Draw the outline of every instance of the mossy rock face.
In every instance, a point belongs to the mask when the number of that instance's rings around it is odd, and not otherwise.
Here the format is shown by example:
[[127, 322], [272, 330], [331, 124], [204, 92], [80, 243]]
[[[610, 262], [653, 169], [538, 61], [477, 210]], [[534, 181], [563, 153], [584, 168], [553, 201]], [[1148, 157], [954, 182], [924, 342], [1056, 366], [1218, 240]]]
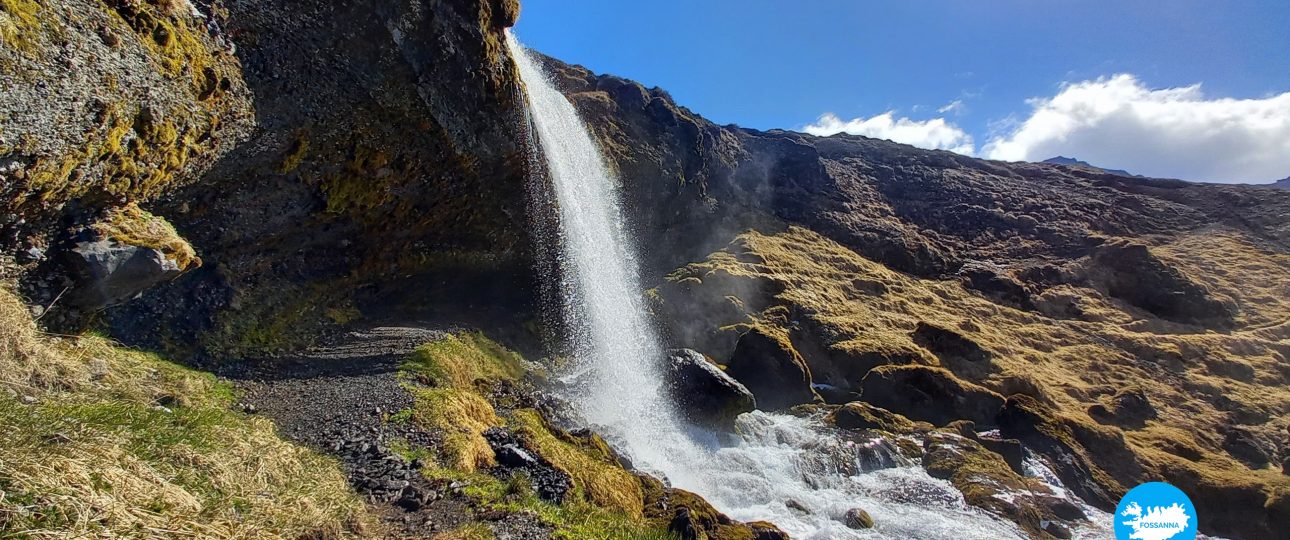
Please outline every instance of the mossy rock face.
[[1090, 263], [1090, 279], [1111, 296], [1167, 320], [1227, 328], [1232, 324], [1239, 313], [1237, 305], [1229, 298], [1216, 297], [1210, 290], [1155, 255], [1147, 245], [1119, 239], [1098, 247]]
[[[145, 0], [136, 2], [61, 0], [34, 4], [24, 0], [6, 0], [0, 13], [0, 40], [15, 43], [5, 30], [21, 23], [21, 47], [0, 47], [0, 74], [9, 90], [0, 99], [0, 160], [5, 187], [0, 190], [0, 210], [23, 221], [2, 223], [39, 235], [46, 234], [73, 199], [79, 209], [105, 209], [131, 201], [146, 201], [193, 182], [249, 129], [250, 104], [237, 60], [223, 42], [224, 38], [207, 27], [219, 14], [207, 13], [203, 19], [175, 3]], [[38, 97], [31, 93], [39, 87], [43, 93]], [[67, 49], [59, 43], [75, 43]], [[73, 51], [68, 58], [60, 50]]]
[[812, 388], [811, 372], [799, 353], [795, 350], [785, 337], [779, 336], [755, 326], [741, 336], [726, 366], [726, 372], [751, 391], [759, 407], [764, 410], [779, 410], [802, 404], [820, 401], [819, 397]]
[[[196, 335], [197, 352], [217, 356], [258, 356], [308, 344], [328, 329], [366, 319], [434, 320], [492, 328], [535, 317], [532, 250], [527, 233], [526, 147], [520, 146], [519, 80], [504, 43], [504, 28], [514, 23], [519, 8], [514, 1], [449, 1], [428, 6], [405, 0], [378, 0], [374, 3], [309, 2], [307, 10], [291, 2], [228, 3], [219, 22], [243, 60], [240, 75], [255, 98], [256, 138], [214, 165], [200, 182], [188, 185], [151, 210], [168, 217], [200, 250], [213, 271], [208, 277], [189, 276], [107, 315], [111, 326], [129, 341], [156, 346], [166, 334]], [[181, 313], [168, 307], [175, 297], [201, 298], [199, 314]], [[146, 27], [152, 22], [144, 15], [135, 26]], [[342, 51], [318, 58], [317, 50]]]
[[929, 432], [924, 442], [923, 466], [932, 477], [948, 480], [964, 495], [964, 499], [968, 504], [982, 508], [1017, 523], [1034, 538], [1047, 538], [1046, 524], [1055, 521], [1077, 521], [1084, 517], [1071, 502], [1056, 496], [1039, 480], [1025, 477], [1016, 472], [1003, 457], [987, 449], [971, 437], [965, 437], [953, 428]]
[[959, 379], [947, 370], [924, 366], [881, 366], [870, 371], [862, 382], [862, 398], [865, 402], [939, 425], [962, 419], [970, 420], [983, 425], [994, 425], [998, 414], [1004, 403], [1003, 397], [985, 388]]
[[1059, 415], [1049, 407], [1028, 396], [1014, 395], [1008, 398], [1006, 405], [999, 417], [999, 426], [1004, 435], [1015, 438], [1048, 458], [1065, 485], [1090, 504], [1103, 508], [1113, 508], [1118, 495], [1128, 491], [1101, 466], [1116, 467], [1119, 478], [1141, 478], [1142, 468], [1137, 459], [1125, 449], [1123, 440], [1102, 440], [1107, 444], [1088, 447], [1080, 442], [1079, 432], [1088, 432], [1089, 427]]
[[645, 518], [665, 524], [670, 533], [681, 539], [710, 540], [787, 540], [788, 536], [772, 524], [765, 522], [740, 523], [716, 510], [711, 504], [698, 495], [681, 489], [668, 487], [652, 477], [639, 476], [645, 496]]
[[830, 413], [824, 420], [841, 429], [856, 430], [880, 430], [895, 434], [906, 434], [933, 429], [931, 425], [925, 422], [913, 422], [904, 416], [864, 402], [853, 402], [842, 406]]

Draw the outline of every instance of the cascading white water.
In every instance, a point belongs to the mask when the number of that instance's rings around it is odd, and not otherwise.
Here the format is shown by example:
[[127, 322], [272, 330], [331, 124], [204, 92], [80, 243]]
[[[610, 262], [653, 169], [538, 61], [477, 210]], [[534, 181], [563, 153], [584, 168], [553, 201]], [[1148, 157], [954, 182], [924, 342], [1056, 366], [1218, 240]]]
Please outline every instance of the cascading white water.
[[[811, 419], [755, 412], [739, 417], [740, 442], [718, 446], [715, 436], [687, 425], [664, 396], [664, 377], [659, 365], [663, 352], [643, 305], [635, 253], [618, 206], [617, 181], [571, 102], [554, 87], [538, 61], [508, 33], [508, 45], [527, 89], [532, 143], [547, 167], [557, 215], [565, 322], [571, 335], [571, 359], [560, 374], [567, 383], [565, 399], [641, 469], [664, 477], [674, 485], [701, 494], [718, 508], [738, 520], [770, 520], [798, 539], [930, 538], [991, 539], [1023, 538], [1015, 526], [967, 505], [954, 487], [883, 451], [883, 439], [845, 440]], [[879, 524], [875, 530], [852, 531], [841, 522], [846, 510], [856, 507], [865, 508]], [[868, 472], [874, 458], [888, 463]]]
[[[565, 282], [563, 290], [572, 357], [561, 373], [577, 394], [570, 401], [587, 421], [610, 430], [641, 464], [664, 474], [676, 472], [658, 466], [676, 462], [691, 444], [670, 403], [664, 398], [659, 362], [663, 353], [643, 306], [634, 249], [622, 225], [614, 177], [606, 165], [598, 147], [579, 118], [572, 104], [551, 84], [535, 59], [508, 34], [508, 41], [527, 89], [530, 122], [551, 180], [560, 231], [560, 263]], [[613, 430], [622, 426], [633, 426], [631, 430]]]

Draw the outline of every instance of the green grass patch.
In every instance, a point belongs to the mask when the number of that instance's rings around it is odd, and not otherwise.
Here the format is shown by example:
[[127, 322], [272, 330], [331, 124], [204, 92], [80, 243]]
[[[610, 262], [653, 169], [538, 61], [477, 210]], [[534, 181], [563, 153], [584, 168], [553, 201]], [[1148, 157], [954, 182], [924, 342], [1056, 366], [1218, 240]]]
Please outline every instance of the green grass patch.
[[419, 347], [401, 367], [404, 371], [420, 378], [425, 378], [436, 386], [471, 389], [477, 380], [519, 379], [525, 374], [521, 357], [489, 339], [480, 332], [461, 332]]

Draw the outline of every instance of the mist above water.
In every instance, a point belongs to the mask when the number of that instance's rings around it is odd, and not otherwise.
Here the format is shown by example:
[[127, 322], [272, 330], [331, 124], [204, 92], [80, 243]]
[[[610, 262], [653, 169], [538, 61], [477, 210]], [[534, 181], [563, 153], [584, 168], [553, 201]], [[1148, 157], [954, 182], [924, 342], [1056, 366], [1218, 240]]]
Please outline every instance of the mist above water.
[[[540, 61], [508, 33], [507, 42], [527, 91], [529, 142], [548, 175], [533, 180], [545, 184], [558, 226], [550, 241], [558, 244], [560, 305], [570, 359], [558, 368], [563, 397], [575, 411], [642, 470], [665, 478], [671, 485], [696, 492], [736, 520], [770, 520], [795, 538], [818, 539], [871, 538], [932, 538], [993, 539], [1022, 538], [1016, 527], [965, 504], [957, 489], [899, 458], [885, 439], [848, 439], [813, 419], [758, 412], [742, 415], [738, 422], [738, 440], [719, 444], [716, 436], [687, 424], [666, 396], [662, 346], [644, 306], [635, 247], [624, 226], [615, 177], [576, 110], [543, 70]], [[847, 509], [862, 507], [876, 519], [876, 529], [852, 530], [841, 522]]]

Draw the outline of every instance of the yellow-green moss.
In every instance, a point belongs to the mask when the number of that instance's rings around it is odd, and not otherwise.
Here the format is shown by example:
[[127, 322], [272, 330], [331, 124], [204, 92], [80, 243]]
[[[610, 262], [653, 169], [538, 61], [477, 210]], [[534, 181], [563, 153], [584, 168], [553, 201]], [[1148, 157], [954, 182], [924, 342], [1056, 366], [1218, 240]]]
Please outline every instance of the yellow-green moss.
[[150, 248], [160, 251], [176, 263], [181, 271], [200, 266], [201, 262], [191, 245], [177, 233], [173, 226], [163, 218], [152, 214], [132, 203], [112, 212], [107, 220], [96, 223], [94, 227], [103, 235], [120, 243]]
[[0, 44], [17, 51], [29, 52], [33, 49], [32, 37], [42, 28], [42, 6], [33, 0], [0, 0]]
[[242, 291], [233, 301], [235, 308], [219, 311], [213, 330], [202, 334], [199, 346], [206, 351], [226, 357], [250, 357], [306, 347], [331, 322], [326, 313], [329, 306], [345, 305], [347, 294], [354, 289], [351, 281], [341, 279], [316, 283], [306, 287], [277, 282], [275, 287], [257, 290], [253, 295]]
[[278, 174], [285, 174], [293, 172], [299, 167], [308, 153], [310, 141], [306, 134], [302, 133], [294, 140], [282, 160], [277, 169]]
[[105, 0], [106, 4], [132, 30], [165, 73], [171, 76], [186, 75], [190, 80], [195, 92], [201, 95], [210, 95], [210, 77], [219, 78], [213, 53], [200, 37], [206, 31], [200, 27], [195, 27], [186, 19], [187, 13], [177, 12], [177, 3], [166, 0], [145, 0], [139, 1]]
[[476, 381], [483, 379], [519, 379], [523, 374], [522, 359], [515, 353], [506, 349], [478, 332], [460, 332], [419, 347], [403, 365], [404, 370], [430, 379], [437, 385], [460, 389], [473, 389]]
[[[192, 158], [206, 152], [205, 147], [197, 142], [201, 135], [188, 127], [181, 129], [179, 123], [191, 126], [187, 111], [177, 110], [167, 115], [146, 108], [130, 111], [115, 105], [107, 108], [104, 123], [86, 135], [86, 143], [62, 156], [37, 159], [28, 172], [28, 185], [41, 201], [52, 202], [90, 195], [114, 200], [122, 198], [133, 200], [146, 199], [159, 195], [177, 182], [176, 175], [182, 172]], [[81, 175], [97, 166], [102, 182], [81, 181]], [[213, 129], [217, 121], [212, 117], [212, 124], [206, 129]]]
[[362, 318], [362, 313], [356, 308], [352, 306], [345, 306], [341, 307], [335, 307], [324, 310], [324, 315], [330, 320], [336, 324], [341, 325], [346, 325]]
[[482, 433], [489, 428], [502, 425], [502, 421], [490, 403], [478, 394], [472, 391], [453, 388], [414, 388], [413, 393], [416, 403], [410, 418], [417, 424], [440, 431], [444, 435], [443, 453], [448, 467], [462, 471], [471, 472], [496, 464], [494, 453]]
[[374, 209], [392, 200], [393, 188], [400, 184], [397, 180], [402, 177], [389, 168], [392, 161], [390, 156], [381, 150], [358, 144], [352, 150], [350, 158], [341, 171], [324, 177], [320, 187], [326, 198], [328, 212], [338, 214], [354, 211], [365, 211]]

